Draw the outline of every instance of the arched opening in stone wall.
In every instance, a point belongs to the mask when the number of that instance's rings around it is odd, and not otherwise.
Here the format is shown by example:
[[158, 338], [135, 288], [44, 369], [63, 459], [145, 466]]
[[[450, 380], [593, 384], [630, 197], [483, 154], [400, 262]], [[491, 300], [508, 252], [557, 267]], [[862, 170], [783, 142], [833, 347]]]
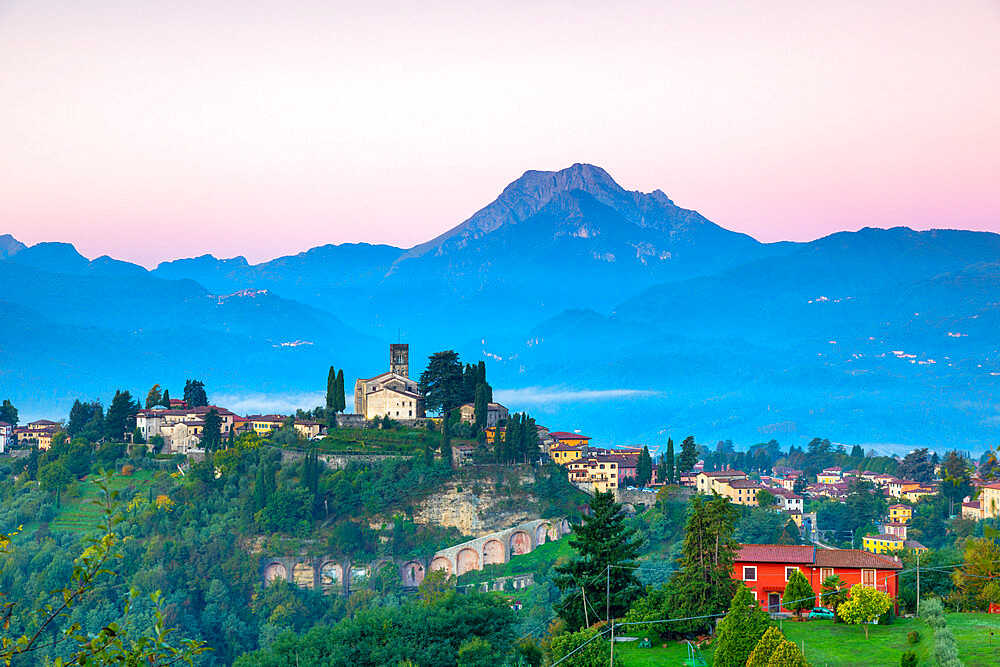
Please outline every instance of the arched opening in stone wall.
[[305, 588], [312, 588], [314, 584], [314, 570], [310, 565], [303, 563], [296, 563], [292, 569], [292, 577], [293, 581], [297, 586]]
[[506, 562], [504, 545], [499, 540], [491, 539], [484, 544], [483, 551], [483, 561], [484, 565], [497, 564], [501, 564]]
[[274, 582], [274, 581], [287, 579], [287, 571], [283, 565], [279, 563], [271, 563], [264, 569], [264, 576], [265, 586]]
[[437, 556], [432, 561], [430, 565], [430, 570], [442, 570], [448, 575], [454, 574], [453, 573], [451, 562], [447, 557], [441, 556]]
[[343, 578], [343, 573], [340, 565], [332, 561], [328, 561], [323, 563], [320, 569], [320, 578], [322, 589], [326, 592], [330, 592], [336, 589], [339, 589], [342, 584]]
[[423, 579], [425, 574], [424, 568], [422, 564], [416, 561], [411, 561], [404, 564], [401, 570], [402, 580], [404, 586], [412, 587], [419, 586]]
[[367, 567], [359, 565], [351, 565], [349, 572], [349, 582], [350, 590], [357, 590], [367, 587], [370, 575]]
[[531, 540], [528, 534], [521, 530], [518, 530], [513, 533], [510, 538], [510, 552], [511, 556], [527, 554], [532, 550]]
[[479, 569], [479, 557], [475, 550], [468, 548], [464, 548], [459, 551], [456, 558], [457, 570], [457, 574], [461, 575], [467, 572]]
[[536, 536], [535, 543], [535, 548], [542, 545], [546, 543], [547, 539], [548, 532], [550, 525], [546, 523], [538, 525], [535, 532]]

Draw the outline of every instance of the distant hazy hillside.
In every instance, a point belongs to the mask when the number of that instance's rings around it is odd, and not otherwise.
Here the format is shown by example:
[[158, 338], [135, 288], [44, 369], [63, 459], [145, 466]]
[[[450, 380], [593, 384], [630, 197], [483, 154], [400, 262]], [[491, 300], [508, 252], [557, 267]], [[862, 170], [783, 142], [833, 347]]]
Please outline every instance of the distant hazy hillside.
[[[839, 233], [812, 242], [763, 244], [674, 205], [663, 192], [626, 191], [599, 167], [579, 164], [558, 172], [530, 171], [506, 187], [497, 199], [443, 235], [409, 250], [369, 244], [326, 245], [259, 264], [208, 256], [164, 262], [153, 271], [104, 256], [90, 261], [65, 243], [24, 244], [0, 235], [0, 354], [0, 390], [44, 409], [80, 392], [174, 378], [203, 375], [220, 393], [322, 391], [324, 366], [333, 363], [358, 376], [383, 370], [386, 343], [401, 337], [412, 345], [414, 375], [424, 354], [455, 347], [468, 359], [489, 358], [492, 383], [543, 421], [618, 443], [692, 433], [705, 442], [718, 439], [795, 441], [820, 435], [847, 442], [912, 444], [979, 449], [1000, 437], [1000, 235], [946, 230], [918, 232], [903, 227]], [[38, 388], [56, 386], [49, 398]]]

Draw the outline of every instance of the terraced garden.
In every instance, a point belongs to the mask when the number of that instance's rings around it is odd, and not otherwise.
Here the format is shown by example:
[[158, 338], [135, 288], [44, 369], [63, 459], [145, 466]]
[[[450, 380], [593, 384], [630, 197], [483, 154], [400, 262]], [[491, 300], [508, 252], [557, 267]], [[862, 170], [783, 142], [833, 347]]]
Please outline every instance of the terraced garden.
[[[99, 487], [93, 483], [95, 476], [91, 474], [86, 481], [80, 482], [81, 495], [77, 498], [63, 501], [55, 516], [49, 525], [50, 530], [84, 533], [93, 531], [103, 518], [100, 509], [94, 501], [98, 499]], [[116, 474], [109, 484], [109, 489], [122, 491], [134, 485], [138, 493], [146, 493], [151, 485], [155, 471], [149, 470], [134, 471], [130, 476]]]

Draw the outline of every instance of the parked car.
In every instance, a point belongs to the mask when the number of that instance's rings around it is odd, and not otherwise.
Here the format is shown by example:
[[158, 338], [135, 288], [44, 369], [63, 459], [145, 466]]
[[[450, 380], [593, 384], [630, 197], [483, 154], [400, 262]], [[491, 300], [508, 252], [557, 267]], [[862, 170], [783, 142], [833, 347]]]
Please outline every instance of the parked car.
[[833, 611], [827, 608], [821, 607], [816, 607], [809, 613], [808, 618], [811, 619], [833, 619], [834, 615]]

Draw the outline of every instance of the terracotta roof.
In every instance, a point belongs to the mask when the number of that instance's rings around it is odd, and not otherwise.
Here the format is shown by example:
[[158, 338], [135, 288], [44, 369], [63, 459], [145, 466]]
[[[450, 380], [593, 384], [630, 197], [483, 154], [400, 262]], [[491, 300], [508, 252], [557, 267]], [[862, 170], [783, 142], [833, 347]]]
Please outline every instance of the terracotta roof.
[[762, 545], [747, 544], [741, 545], [735, 561], [756, 562], [795, 563], [809, 564], [813, 563], [815, 547], [804, 545]]
[[8, 423], [3, 421], [0, 421], [0, 427], [9, 427], [12, 425]]
[[904, 547], [907, 548], [925, 549], [926, 547], [920, 543], [916, 541], [912, 540], [906, 540], [904, 543]]
[[889, 507], [889, 509], [896, 509], [901, 508], [909, 510], [912, 509], [910, 506], [901, 504], [894, 504]]
[[49, 420], [42, 419], [35, 421], [29, 423], [28, 426], [52, 426], [57, 425], [57, 423]]
[[839, 550], [829, 549], [817, 549], [815, 556], [815, 565], [825, 567], [867, 568], [880, 569], [902, 569], [902, 565], [892, 560], [862, 550], [848, 549]]
[[971, 501], [969, 502], [963, 502], [962, 505], [963, 507], [967, 507], [979, 509], [980, 507], [980, 502], [978, 501]]
[[747, 474], [743, 472], [735, 470], [727, 470], [723, 471], [703, 471], [699, 473], [709, 477], [747, 477]]
[[736, 479], [729, 483], [729, 487], [736, 489], [765, 489], [765, 487], [757, 482], [747, 479]]
[[897, 541], [902, 541], [905, 539], [896, 535], [886, 534], [881, 534], [879, 535], [869, 535], [864, 537], [866, 537], [879, 540], [896, 542]]
[[565, 432], [560, 432], [550, 432], [549, 435], [554, 438], [577, 439], [581, 439], [586, 440], [593, 439], [588, 436], [573, 433]]

